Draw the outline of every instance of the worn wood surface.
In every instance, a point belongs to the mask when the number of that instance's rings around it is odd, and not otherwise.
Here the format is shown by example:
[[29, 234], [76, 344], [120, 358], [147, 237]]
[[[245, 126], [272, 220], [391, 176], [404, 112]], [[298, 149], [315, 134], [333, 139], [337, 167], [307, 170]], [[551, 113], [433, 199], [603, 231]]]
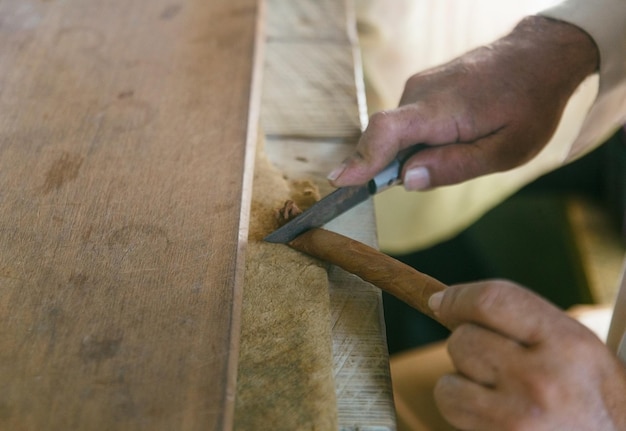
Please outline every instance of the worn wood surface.
[[261, 115], [264, 129], [267, 136], [318, 138], [354, 138], [359, 136], [362, 118], [358, 86], [361, 82], [354, 77], [361, 69], [355, 62], [355, 46], [353, 10], [351, 2], [326, 0], [317, 2], [309, 0], [290, 1], [286, 0], [268, 0], [268, 23], [267, 28], [268, 40], [263, 89], [265, 95]]
[[[333, 330], [333, 354], [340, 429], [344, 431], [383, 431], [396, 429], [396, 416], [394, 407], [383, 316], [382, 299], [380, 290], [338, 267], [332, 267], [329, 273], [331, 304], [331, 319]], [[372, 202], [368, 201], [345, 213], [328, 224], [327, 228], [376, 248], [375, 220]]]
[[0, 316], [0, 430], [131, 430], [214, 430], [231, 428], [242, 262], [241, 237], [245, 237], [249, 199], [246, 143], [254, 140], [254, 56], [258, 12], [256, 0], [183, 1], [174, 3], [164, 0], [88, 0], [46, 1], [8, 0], [0, 3]]
[[[331, 190], [324, 176], [354, 148], [366, 116], [359, 54], [356, 44], [352, 1], [280, 0], [267, 0], [268, 25], [261, 118], [267, 136], [266, 149], [268, 157], [289, 179], [305, 178], [314, 179], [323, 195]], [[328, 271], [333, 351], [333, 363], [339, 428], [343, 430], [387, 430], [396, 429], [382, 314], [382, 302], [379, 290], [338, 268], [333, 267]], [[372, 203], [367, 201], [333, 221], [328, 227], [370, 245], [376, 246], [375, 220]]]
[[337, 430], [337, 405], [333, 378], [329, 291], [325, 265], [282, 244], [273, 244], [263, 241], [264, 237], [279, 226], [274, 212], [290, 198], [302, 205], [311, 205], [315, 200], [309, 192], [314, 185], [307, 183], [292, 184], [286, 181], [279, 170], [270, 165], [260, 141], [257, 150], [247, 251], [242, 313], [242, 325], [235, 414], [235, 431], [276, 430]]

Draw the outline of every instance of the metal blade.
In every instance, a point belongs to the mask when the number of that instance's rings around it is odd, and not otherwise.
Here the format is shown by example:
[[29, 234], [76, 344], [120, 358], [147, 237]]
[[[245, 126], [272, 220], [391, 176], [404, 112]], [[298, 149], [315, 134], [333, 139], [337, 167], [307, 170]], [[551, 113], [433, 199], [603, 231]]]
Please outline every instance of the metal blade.
[[277, 243], [287, 243], [311, 228], [320, 227], [336, 217], [360, 203], [368, 199], [371, 194], [368, 185], [339, 188], [319, 201], [307, 210], [280, 228], [268, 235], [264, 240], [268, 242]]

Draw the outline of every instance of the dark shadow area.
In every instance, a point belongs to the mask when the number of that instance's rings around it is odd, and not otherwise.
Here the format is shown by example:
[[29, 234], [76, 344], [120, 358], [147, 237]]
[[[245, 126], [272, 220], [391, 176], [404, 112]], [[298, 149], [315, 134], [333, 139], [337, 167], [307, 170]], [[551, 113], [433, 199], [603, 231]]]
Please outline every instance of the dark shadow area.
[[[590, 292], [573, 236], [573, 227], [567, 218], [567, 201], [573, 196], [583, 196], [599, 203], [611, 214], [612, 220], [625, 233], [626, 183], [626, 140], [621, 130], [599, 148], [578, 160], [536, 180], [491, 210], [469, 228], [454, 238], [422, 251], [394, 257], [448, 284], [460, 283], [489, 278], [507, 278], [528, 287], [562, 308], [566, 308], [572, 305], [591, 302]], [[449, 333], [442, 326], [391, 296], [383, 294], [389, 351], [394, 353], [443, 339]]]

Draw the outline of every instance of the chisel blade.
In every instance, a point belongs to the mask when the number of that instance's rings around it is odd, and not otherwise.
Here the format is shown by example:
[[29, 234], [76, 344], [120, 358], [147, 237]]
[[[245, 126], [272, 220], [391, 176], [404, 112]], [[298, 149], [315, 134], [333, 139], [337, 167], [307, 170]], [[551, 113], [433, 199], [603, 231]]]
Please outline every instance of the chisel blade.
[[301, 234], [310, 229], [322, 226], [336, 217], [364, 201], [368, 199], [371, 195], [370, 186], [366, 184], [362, 186], [356, 186], [340, 188], [334, 191], [316, 203], [310, 208], [267, 236], [264, 240], [268, 242], [277, 243], [287, 243], [291, 241]]

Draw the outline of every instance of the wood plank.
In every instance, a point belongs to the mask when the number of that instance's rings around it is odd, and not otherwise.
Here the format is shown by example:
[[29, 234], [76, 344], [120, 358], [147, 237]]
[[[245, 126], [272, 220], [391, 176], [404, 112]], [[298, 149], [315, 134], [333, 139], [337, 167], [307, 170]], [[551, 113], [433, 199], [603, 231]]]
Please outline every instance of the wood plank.
[[338, 406], [338, 421], [342, 431], [379, 431], [396, 429], [388, 356], [382, 321], [382, 301], [380, 291], [357, 277], [333, 266], [328, 276], [331, 281], [331, 301], [333, 305], [332, 321], [334, 334], [333, 343], [335, 377]]
[[355, 76], [355, 64], [354, 49], [349, 45], [325, 41], [289, 42], [282, 41], [267, 43], [265, 74], [263, 90], [263, 109], [261, 113], [263, 128], [268, 136], [354, 138], [360, 136], [361, 124], [360, 104]]
[[[355, 35], [356, 26], [351, 1], [286, 0], [268, 0], [268, 40], [261, 116], [266, 134], [266, 149], [269, 159], [290, 179], [313, 179], [323, 195], [331, 191], [325, 176], [338, 162], [351, 153], [360, 134], [361, 126], [367, 118], [359, 52]], [[395, 418], [382, 313], [382, 299], [378, 289], [337, 268], [332, 268], [328, 274], [330, 289], [334, 376], [337, 396], [338, 423], [341, 430], [395, 430]], [[330, 223], [329, 228], [376, 247], [375, 221], [372, 202], [366, 202]]]
[[318, 186], [321, 195], [326, 195], [334, 189], [324, 177], [335, 167], [336, 163], [351, 154], [355, 145], [353, 141], [340, 141], [332, 139], [285, 139], [273, 137], [266, 139], [266, 152], [269, 159], [288, 179], [313, 179]]
[[247, 225], [249, 171], [244, 175], [256, 119], [252, 108], [257, 1], [230, 0], [170, 2], [166, 0], [42, 2], [11, 0], [0, 3], [0, 220], [0, 429], [87, 429], [214, 430], [231, 428], [242, 267], [242, 243]]
[[[340, 268], [332, 267], [329, 272], [330, 292], [332, 307], [333, 344], [335, 377], [338, 405], [338, 420], [341, 431], [371, 431], [394, 430], [396, 426], [387, 347], [384, 327], [381, 290]], [[338, 217], [328, 224], [327, 228], [376, 248], [377, 246], [373, 203], [370, 199]]]
[[268, 0], [267, 29], [267, 44], [264, 75], [262, 120], [265, 132], [269, 137], [340, 138], [357, 138], [367, 117], [353, 5], [350, 0], [339, 1], [329, 0]]
[[297, 40], [301, 41], [308, 40], [330, 40], [342, 43], [350, 43], [352, 34], [346, 31], [348, 27], [348, 22], [352, 14], [352, 9], [345, 1], [327, 0], [267, 0], [269, 13], [267, 19], [267, 37], [272, 42], [284, 40], [292, 42]]

